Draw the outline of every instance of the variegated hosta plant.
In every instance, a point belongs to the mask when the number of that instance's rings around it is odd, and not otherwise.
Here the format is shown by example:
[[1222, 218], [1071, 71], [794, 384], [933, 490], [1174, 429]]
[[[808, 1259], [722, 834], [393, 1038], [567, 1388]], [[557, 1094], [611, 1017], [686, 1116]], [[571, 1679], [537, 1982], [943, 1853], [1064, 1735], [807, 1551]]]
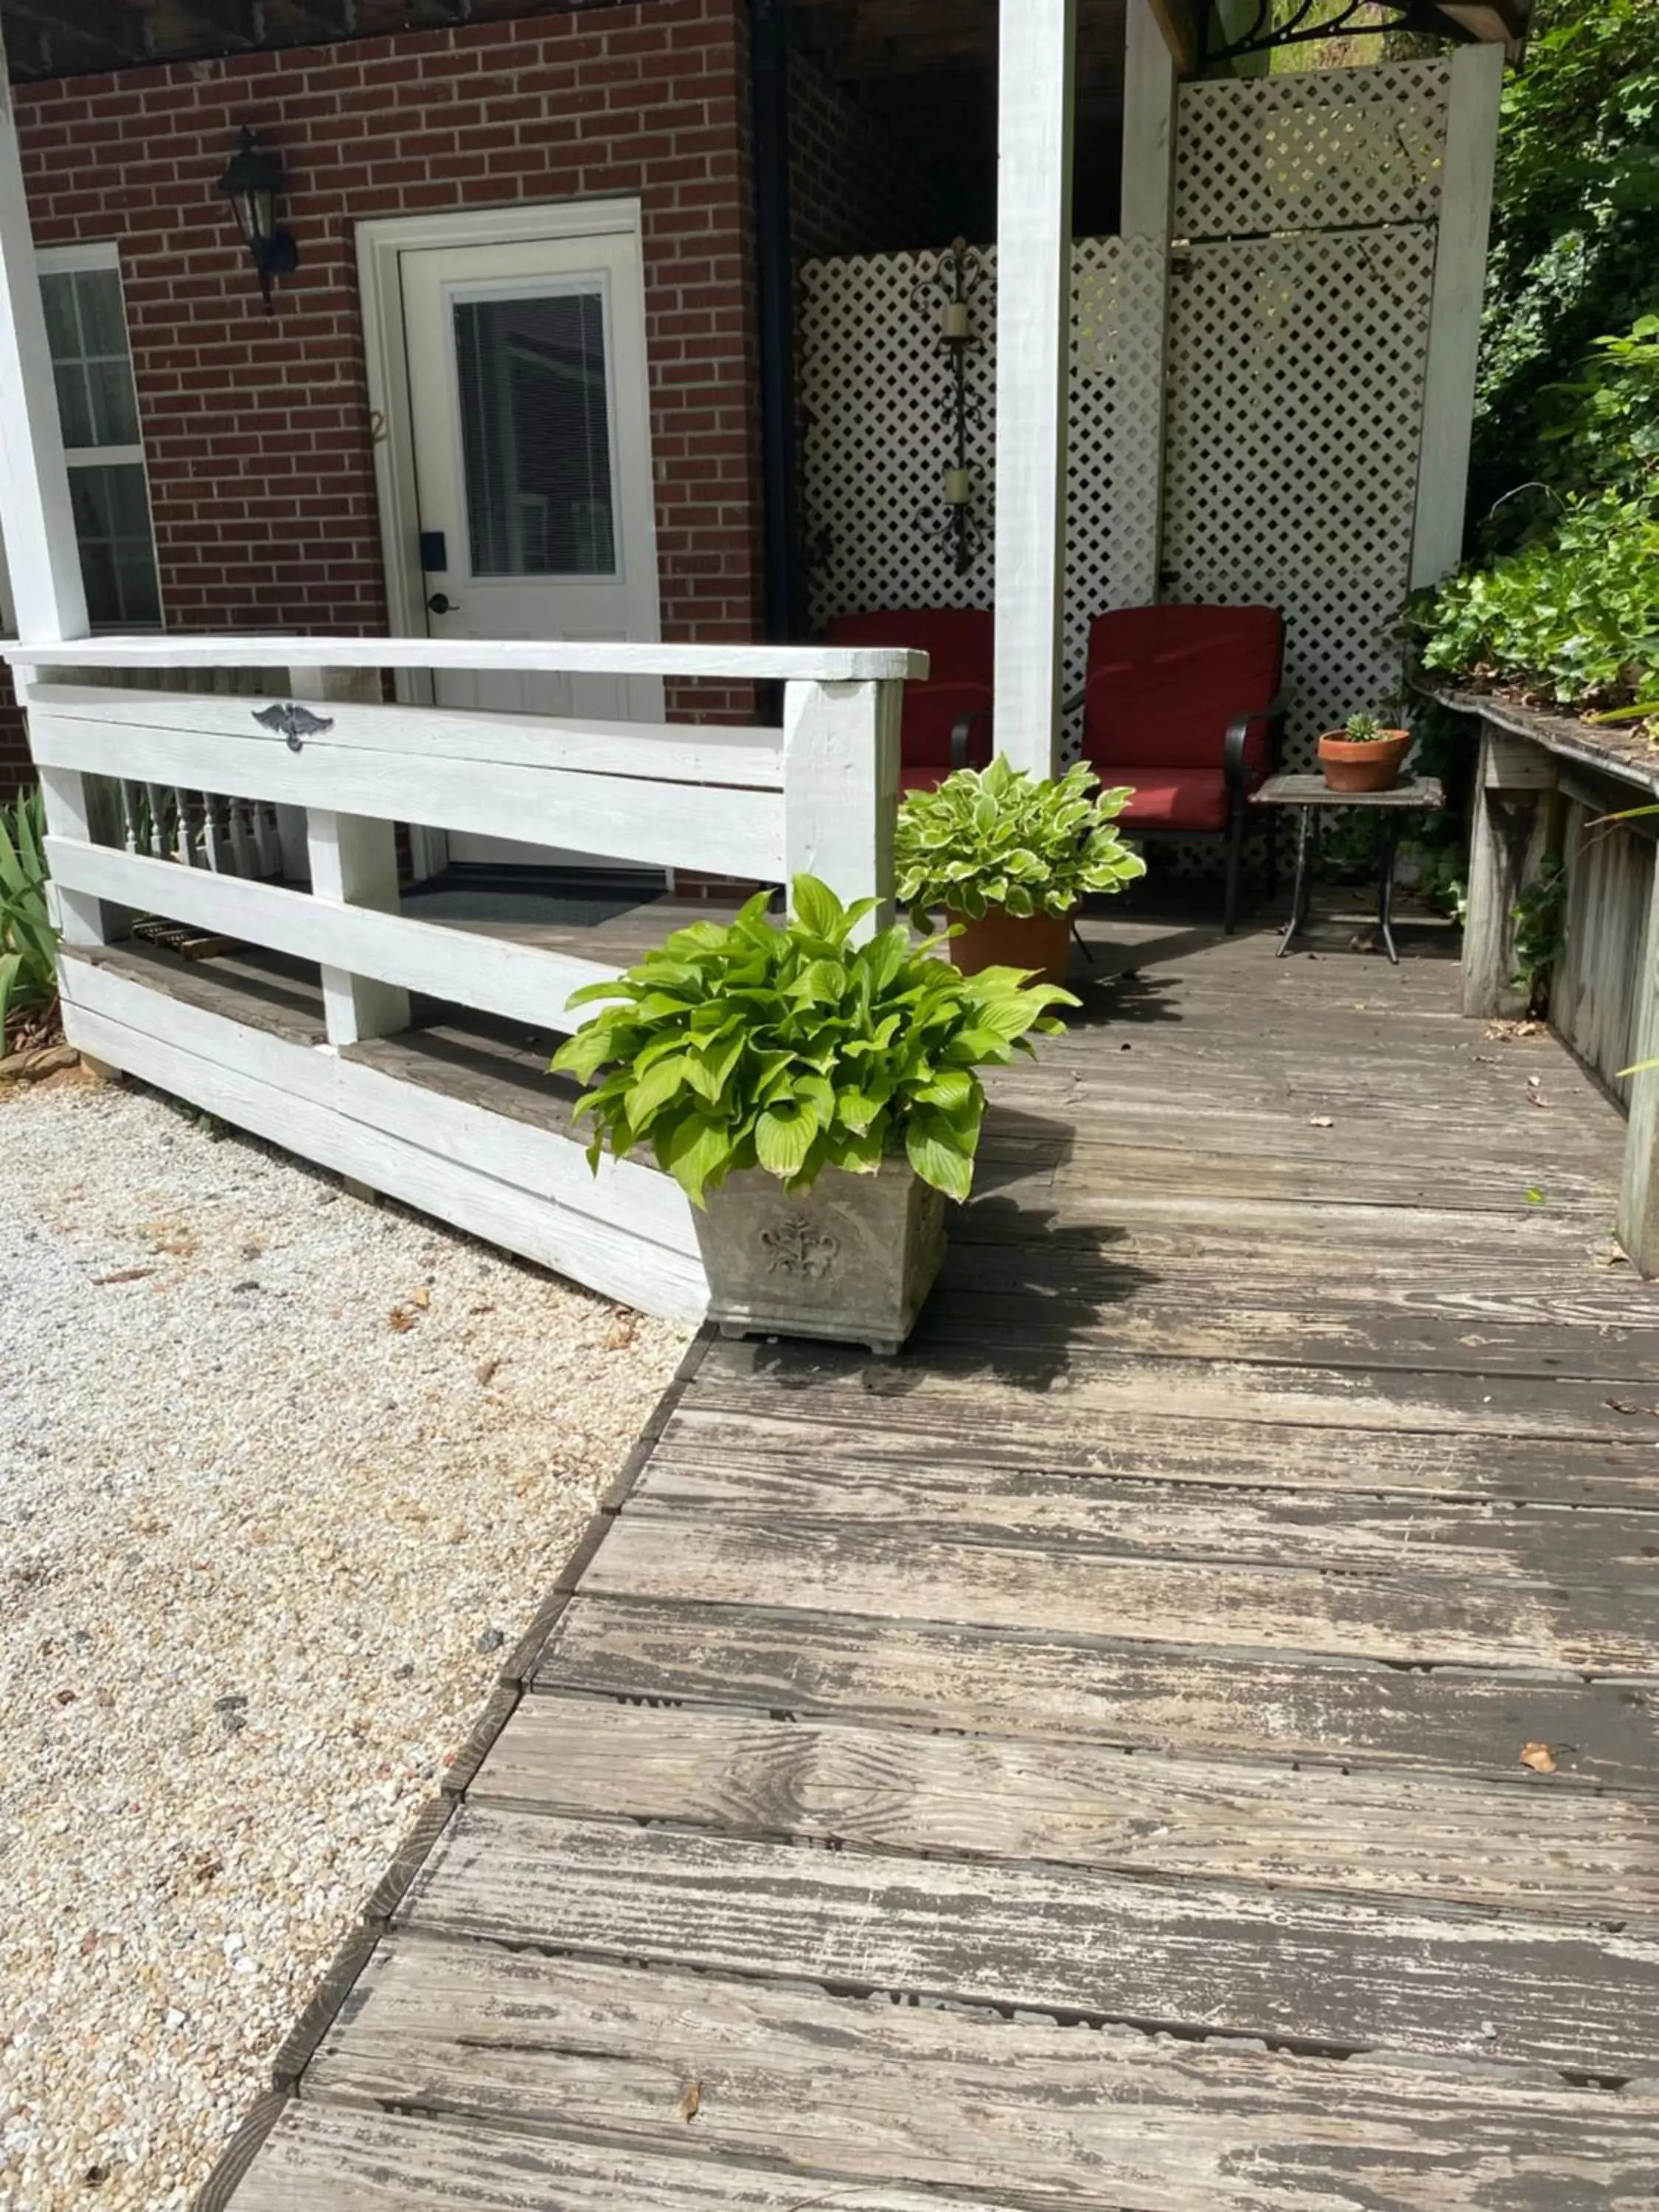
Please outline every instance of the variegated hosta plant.
[[1097, 792], [1098, 778], [1082, 763], [1055, 781], [1036, 779], [998, 757], [985, 770], [957, 769], [934, 790], [913, 790], [899, 810], [896, 839], [898, 896], [917, 912], [940, 907], [975, 921], [994, 907], [1018, 916], [1070, 915], [1086, 894], [1115, 891], [1145, 873], [1145, 861], [1123, 841], [1115, 820], [1133, 794], [1127, 787]]
[[965, 975], [939, 956], [939, 939], [915, 944], [901, 925], [855, 945], [852, 936], [874, 902], [844, 906], [822, 882], [804, 875], [794, 879], [793, 917], [779, 927], [768, 920], [766, 894], [751, 898], [728, 926], [706, 920], [678, 931], [626, 975], [577, 991], [569, 1003], [615, 1000], [562, 1046], [551, 1066], [588, 1085], [576, 1110], [593, 1118], [591, 1163], [647, 1145], [698, 1206], [730, 1174], [758, 1166], [793, 1191], [805, 1190], [825, 1168], [872, 1174], [888, 1159], [903, 1156], [921, 1178], [957, 1200], [968, 1197], [985, 1102], [977, 1066], [1009, 1061], [1034, 1033], [1060, 1028], [1048, 1010], [1077, 1000], [1011, 968]]

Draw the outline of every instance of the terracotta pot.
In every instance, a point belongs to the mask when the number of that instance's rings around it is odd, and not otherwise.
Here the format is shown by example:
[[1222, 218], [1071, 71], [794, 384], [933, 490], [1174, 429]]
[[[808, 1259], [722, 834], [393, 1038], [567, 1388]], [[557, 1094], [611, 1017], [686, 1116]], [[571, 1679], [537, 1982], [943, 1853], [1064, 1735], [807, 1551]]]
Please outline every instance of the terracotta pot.
[[979, 921], [947, 914], [947, 921], [960, 925], [963, 933], [951, 941], [951, 958], [964, 974], [975, 974], [990, 967], [1004, 966], [1036, 972], [1039, 980], [1056, 984], [1065, 983], [1070, 950], [1071, 916], [1034, 915], [1024, 918], [993, 907]]
[[1360, 793], [1390, 789], [1396, 781], [1412, 738], [1408, 731], [1391, 730], [1372, 741], [1357, 743], [1348, 740], [1340, 732], [1322, 734], [1318, 744], [1318, 756], [1328, 787], [1332, 790]]

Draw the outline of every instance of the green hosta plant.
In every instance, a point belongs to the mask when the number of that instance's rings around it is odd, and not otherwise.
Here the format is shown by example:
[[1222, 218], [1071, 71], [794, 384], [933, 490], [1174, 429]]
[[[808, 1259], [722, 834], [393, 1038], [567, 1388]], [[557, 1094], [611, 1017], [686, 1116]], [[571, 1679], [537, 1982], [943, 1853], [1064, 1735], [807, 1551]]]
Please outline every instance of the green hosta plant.
[[1133, 793], [1125, 787], [1097, 793], [1099, 780], [1081, 763], [1054, 781], [1036, 779], [999, 757], [985, 770], [957, 770], [934, 790], [912, 791], [899, 811], [896, 836], [898, 894], [909, 907], [920, 910], [939, 907], [975, 921], [994, 907], [1019, 916], [1068, 915], [1087, 893], [1115, 891], [1145, 872], [1145, 861], [1124, 841], [1115, 822]]
[[43, 850], [44, 817], [40, 794], [36, 790], [21, 797], [9, 807], [0, 809], [0, 1049], [9, 1022], [51, 1004], [56, 993], [56, 932], [50, 919], [47, 902], [48, 871]]
[[615, 1000], [562, 1046], [551, 1065], [588, 1085], [576, 1111], [594, 1120], [590, 1162], [647, 1144], [697, 1206], [732, 1172], [759, 1167], [802, 1191], [827, 1167], [869, 1174], [901, 1152], [924, 1180], [959, 1200], [968, 1196], [985, 1102], [977, 1066], [1009, 1061], [1033, 1032], [1058, 1029], [1048, 1009], [1078, 1001], [1010, 968], [965, 975], [937, 955], [937, 939], [914, 945], [902, 926], [855, 945], [852, 935], [874, 902], [844, 906], [820, 881], [797, 877], [793, 918], [779, 927], [768, 921], [765, 893], [750, 899], [729, 926], [706, 920], [676, 933], [631, 971], [574, 994], [570, 1003]]

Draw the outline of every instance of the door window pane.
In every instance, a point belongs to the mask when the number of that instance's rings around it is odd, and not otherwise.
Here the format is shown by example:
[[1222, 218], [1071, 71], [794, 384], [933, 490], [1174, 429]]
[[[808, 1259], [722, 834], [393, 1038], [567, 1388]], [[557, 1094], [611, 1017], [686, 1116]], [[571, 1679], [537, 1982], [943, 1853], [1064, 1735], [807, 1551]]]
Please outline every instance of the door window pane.
[[79, 466], [70, 471], [70, 489], [90, 622], [95, 626], [154, 625], [160, 622], [160, 608], [144, 471], [141, 463], [106, 466]]
[[118, 272], [112, 268], [42, 275], [41, 283], [65, 445], [71, 448], [137, 444], [139, 437], [137, 408], [124, 317]]
[[144, 466], [135, 456], [141, 437], [118, 269], [111, 266], [53, 269], [48, 251], [40, 281], [65, 447], [69, 450], [70, 493], [89, 615], [94, 628], [156, 627], [161, 620], [153, 532]]
[[477, 576], [600, 576], [616, 574], [616, 555], [603, 299], [596, 291], [457, 302], [453, 309], [471, 571]]

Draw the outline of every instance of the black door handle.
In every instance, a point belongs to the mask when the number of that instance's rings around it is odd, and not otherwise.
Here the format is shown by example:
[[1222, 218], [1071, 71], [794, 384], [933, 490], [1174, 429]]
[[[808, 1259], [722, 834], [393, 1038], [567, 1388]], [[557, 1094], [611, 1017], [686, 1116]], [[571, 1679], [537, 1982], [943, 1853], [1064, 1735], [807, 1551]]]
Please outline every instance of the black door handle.
[[439, 591], [433, 593], [426, 602], [428, 611], [440, 616], [460, 611], [458, 604], [451, 600], [444, 592]]

